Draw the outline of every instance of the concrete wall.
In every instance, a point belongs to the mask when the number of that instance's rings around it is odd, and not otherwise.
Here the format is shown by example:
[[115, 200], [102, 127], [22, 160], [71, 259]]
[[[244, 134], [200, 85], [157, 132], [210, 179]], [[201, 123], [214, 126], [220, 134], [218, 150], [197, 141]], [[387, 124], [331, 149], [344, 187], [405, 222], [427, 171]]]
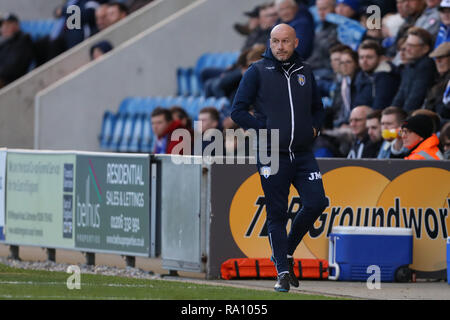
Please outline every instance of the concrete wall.
[[232, 24], [243, 19], [242, 13], [261, 1], [251, 0], [247, 1], [233, 0], [197, 0], [196, 2], [107, 55], [103, 60], [92, 63], [40, 93], [36, 99], [36, 148], [45, 149], [72, 149], [94, 151], [99, 149], [98, 137], [101, 127], [102, 116], [105, 110], [117, 110], [120, 102], [127, 96], [174, 95], [176, 90], [176, 67], [194, 65], [199, 56], [205, 52], [239, 50], [245, 40], [232, 29]]
[[[135, 12], [130, 16], [97, 34], [75, 47], [36, 69], [4, 88], [0, 90], [0, 146], [12, 148], [33, 148], [34, 142], [34, 104], [36, 94], [62, 78], [85, 65], [89, 62], [89, 50], [92, 45], [100, 40], [107, 39], [116, 47], [186, 6], [194, 2], [194, 0], [156, 0], [145, 7]], [[36, 0], [28, 0], [31, 2]]]
[[21, 20], [29, 20], [48, 19], [53, 17], [53, 12], [55, 8], [64, 2], [61, 0], [0, 0], [0, 13], [12, 12], [18, 15]]

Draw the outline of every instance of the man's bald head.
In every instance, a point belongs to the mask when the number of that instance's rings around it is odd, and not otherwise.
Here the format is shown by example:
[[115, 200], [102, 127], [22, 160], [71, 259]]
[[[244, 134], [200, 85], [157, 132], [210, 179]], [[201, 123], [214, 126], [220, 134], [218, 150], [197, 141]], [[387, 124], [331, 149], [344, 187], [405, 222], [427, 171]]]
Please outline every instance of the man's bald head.
[[374, 110], [368, 106], [356, 106], [351, 112], [349, 120], [352, 133], [359, 139], [362, 140], [367, 132], [366, 122], [367, 116]]
[[279, 24], [272, 29], [270, 36], [270, 45], [272, 53], [278, 61], [285, 61], [289, 59], [292, 55], [295, 49], [298, 45], [298, 38], [297, 40], [295, 29], [290, 26], [286, 24]]

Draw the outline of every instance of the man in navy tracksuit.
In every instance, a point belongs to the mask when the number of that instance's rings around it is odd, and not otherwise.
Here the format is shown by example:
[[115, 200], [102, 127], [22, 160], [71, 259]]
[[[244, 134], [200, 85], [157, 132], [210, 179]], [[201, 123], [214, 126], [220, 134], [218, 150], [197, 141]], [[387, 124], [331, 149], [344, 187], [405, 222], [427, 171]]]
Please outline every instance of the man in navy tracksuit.
[[[303, 237], [328, 205], [328, 201], [325, 196], [320, 172], [312, 151], [312, 144], [320, 129], [324, 116], [323, 107], [310, 66], [304, 63], [295, 50], [299, 42], [293, 28], [285, 24], [279, 24], [271, 31], [270, 46], [263, 55], [263, 59], [251, 65], [241, 81], [234, 100], [231, 118], [244, 129], [279, 129], [279, 171], [274, 173], [258, 161], [258, 167], [265, 196], [269, 239], [272, 250], [272, 258], [276, 266], [278, 279], [274, 290], [288, 292], [291, 284], [297, 288], [299, 284], [293, 269], [294, 262], [292, 255]], [[286, 232], [289, 190], [292, 183], [297, 190], [302, 200], [302, 208], [293, 221], [288, 236]], [[254, 106], [254, 115], [249, 113], [250, 106]], [[269, 151], [272, 145], [267, 145]]]

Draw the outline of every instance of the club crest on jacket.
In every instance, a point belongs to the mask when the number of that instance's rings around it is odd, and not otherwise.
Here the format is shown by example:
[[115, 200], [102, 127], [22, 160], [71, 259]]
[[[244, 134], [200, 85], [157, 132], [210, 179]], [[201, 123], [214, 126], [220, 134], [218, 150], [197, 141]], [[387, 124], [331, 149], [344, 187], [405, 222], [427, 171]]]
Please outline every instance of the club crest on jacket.
[[303, 74], [299, 74], [298, 77], [298, 82], [301, 86], [305, 86], [304, 85], [306, 81], [306, 79], [304, 75]]
[[261, 167], [260, 172], [260, 174], [266, 178], [267, 179], [271, 174], [271, 168], [267, 166], [263, 166], [265, 167]]

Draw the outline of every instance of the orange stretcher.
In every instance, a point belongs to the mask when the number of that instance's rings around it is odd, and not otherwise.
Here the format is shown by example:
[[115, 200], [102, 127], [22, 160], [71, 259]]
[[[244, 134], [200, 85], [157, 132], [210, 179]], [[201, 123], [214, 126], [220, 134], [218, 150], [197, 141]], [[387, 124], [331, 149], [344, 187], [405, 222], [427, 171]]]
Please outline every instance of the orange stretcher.
[[[275, 278], [277, 275], [276, 269], [274, 264], [269, 258], [233, 258], [222, 263], [221, 268], [221, 275], [224, 280], [247, 278], [255, 278], [259, 279], [264, 278]], [[294, 272], [298, 279], [328, 279], [328, 261], [321, 259], [294, 259]]]

